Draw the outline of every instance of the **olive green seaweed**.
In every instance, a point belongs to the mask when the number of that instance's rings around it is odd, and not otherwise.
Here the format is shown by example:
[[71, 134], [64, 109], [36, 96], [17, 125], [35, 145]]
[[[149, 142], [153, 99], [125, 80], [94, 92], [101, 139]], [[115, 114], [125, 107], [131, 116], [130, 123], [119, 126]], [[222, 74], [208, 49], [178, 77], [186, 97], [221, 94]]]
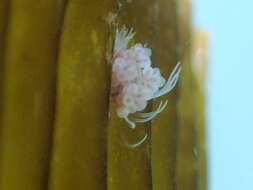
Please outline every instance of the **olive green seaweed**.
[[[191, 0], [41, 0], [0, 0], [0, 190], [192, 190], [207, 190], [206, 134], [205, 111], [205, 85], [203, 81], [206, 73], [196, 72], [192, 54], [202, 47], [205, 52], [201, 60], [207, 64], [207, 55], [208, 47], [206, 34], [197, 33], [193, 40], [191, 6]], [[163, 77], [167, 79], [177, 64], [181, 61], [182, 71], [177, 85], [170, 93], [150, 101], [145, 112], [155, 111], [161, 101], [167, 101], [167, 107], [150, 122], [138, 123], [135, 129], [129, 127], [128, 123], [119, 117], [115, 111], [115, 106], [110, 100], [110, 85], [114, 43], [116, 30], [124, 27], [137, 33], [129, 44], [141, 43], [152, 49], [152, 66], [159, 68]]]
[[59, 58], [57, 98], [53, 151], [49, 184], [49, 190], [68, 190], [72, 189], [77, 190], [102, 190], [106, 189], [107, 161], [106, 150], [109, 91], [110, 89], [110, 66], [107, 62], [106, 55], [109, 30], [109, 26], [106, 20], [109, 13], [113, 11], [116, 4], [113, 0], [95, 0], [91, 1], [75, 0], [69, 0], [67, 5], [61, 39]]
[[192, 68], [192, 39], [191, 8], [191, 4], [189, 0], [181, 0], [178, 4], [180, 14], [179, 19], [179, 26], [180, 46], [180, 50], [183, 66], [180, 84], [179, 91], [179, 110], [178, 135], [177, 162], [177, 189], [180, 190], [188, 189], [189, 190], [197, 190], [198, 170], [197, 166], [198, 162], [197, 133], [196, 122], [196, 104], [194, 95], [196, 90], [196, 85], [194, 79]]
[[[3, 94], [4, 76], [4, 58], [5, 44], [6, 32], [7, 24], [8, 20], [9, 4], [8, 0], [0, 0], [0, 168], [1, 168], [2, 150], [2, 142], [1, 138], [2, 126], [3, 106]], [[1, 174], [0, 172], [0, 176], [1, 178]], [[1, 169], [0, 171], [1, 173]]]
[[[151, 123], [151, 146], [152, 180], [154, 189], [165, 190], [174, 190], [176, 187], [175, 175], [176, 158], [177, 136], [177, 97], [178, 91], [176, 86], [170, 93], [165, 96], [154, 101], [154, 107], [156, 107], [160, 101], [164, 99], [168, 100], [168, 105]], [[156, 55], [156, 59], [154, 63], [155, 66], [160, 68], [162, 75], [167, 78], [170, 74], [172, 70], [178, 62], [178, 57], [177, 46], [179, 42], [178, 40], [177, 27], [177, 5], [175, 0], [157, 0], [157, 31], [156, 36], [157, 40], [156, 45], [154, 49]]]
[[5, 71], [4, 75], [3, 104], [3, 121], [1, 135], [1, 153], [0, 190], [45, 190], [47, 183], [48, 167], [50, 155], [51, 137], [54, 112], [56, 62], [59, 31], [63, 5], [63, 1], [55, 0], [45, 0], [41, 1], [25, 0], [10, 0], [10, 9], [7, 30], [6, 28], [7, 36], [5, 40], [6, 44], [6, 48], [4, 56]]
[[[3, 87], [4, 81], [3, 83], [4, 75], [4, 62], [3, 64], [4, 58], [3, 60], [4, 54], [5, 45], [6, 31], [8, 19], [9, 1], [7, 0], [0, 0], [0, 135], [1, 133], [2, 119], [2, 115], [3, 97]], [[1, 154], [1, 140], [0, 142], [0, 156]]]

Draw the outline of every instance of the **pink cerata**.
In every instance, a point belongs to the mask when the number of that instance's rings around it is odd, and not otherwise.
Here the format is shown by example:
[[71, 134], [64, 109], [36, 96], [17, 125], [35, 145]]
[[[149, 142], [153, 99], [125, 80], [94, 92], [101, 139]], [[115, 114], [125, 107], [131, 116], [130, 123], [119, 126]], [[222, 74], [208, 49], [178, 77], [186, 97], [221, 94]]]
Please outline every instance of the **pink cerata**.
[[115, 105], [118, 117], [123, 118], [128, 123], [130, 128], [135, 128], [137, 123], [144, 123], [149, 121], [156, 117], [159, 113], [163, 111], [167, 105], [168, 101], [161, 101], [158, 107], [153, 111], [146, 113], [141, 112], [147, 107], [148, 102], [154, 99], [162, 96], [170, 92], [175, 86], [179, 78], [181, 70], [180, 62], [177, 64], [167, 80], [161, 75], [159, 68], [152, 67], [151, 56], [153, 51], [145, 45], [139, 43], [135, 44], [130, 47], [129, 46], [130, 41], [135, 37], [135, 33], [132, 29], [128, 30], [125, 26], [121, 29], [116, 31], [116, 34], [114, 48], [112, 64], [111, 96], [112, 100]]

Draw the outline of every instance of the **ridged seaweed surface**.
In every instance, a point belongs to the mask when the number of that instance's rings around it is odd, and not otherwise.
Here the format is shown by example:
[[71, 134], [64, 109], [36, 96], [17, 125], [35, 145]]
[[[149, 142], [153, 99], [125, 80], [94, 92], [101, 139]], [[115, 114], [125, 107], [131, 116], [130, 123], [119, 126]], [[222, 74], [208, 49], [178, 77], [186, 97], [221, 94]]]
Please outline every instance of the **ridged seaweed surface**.
[[107, 163], [106, 159], [107, 147], [106, 138], [107, 132], [109, 91], [110, 85], [109, 81], [110, 75], [110, 70], [106, 58], [106, 50], [108, 41], [109, 27], [105, 20], [109, 12], [112, 11], [115, 3], [110, 0], [98, 0], [94, 1], [70, 0], [67, 5], [59, 50], [57, 99], [53, 148], [52, 155], [51, 170], [49, 186], [49, 190], [64, 190], [73, 189], [77, 190], [90, 189], [106, 189]]
[[[8, 11], [9, 5], [8, 0], [0, 0], [0, 135], [1, 133], [2, 113], [3, 103], [3, 92], [4, 68], [4, 62], [3, 64], [4, 58], [3, 60], [4, 54], [5, 38], [6, 30], [8, 19]], [[0, 144], [0, 149], [1, 147], [1, 142]], [[0, 154], [1, 156], [1, 151]]]
[[179, 19], [179, 25], [180, 47], [179, 49], [180, 53], [180, 58], [183, 65], [181, 78], [179, 88], [179, 101], [178, 108], [179, 106], [178, 119], [178, 133], [177, 156], [177, 171], [176, 169], [177, 177], [177, 189], [182, 190], [186, 189], [191, 190], [197, 189], [198, 171], [197, 167], [198, 161], [198, 154], [196, 130], [196, 126], [195, 119], [196, 121], [195, 100], [194, 93], [196, 89], [195, 86], [195, 82], [193, 77], [192, 64], [192, 36], [191, 17], [190, 4], [188, 0], [183, 0], [179, 2], [179, 10], [180, 14]]
[[49, 162], [49, 156], [51, 144], [51, 134], [53, 127], [55, 92], [56, 59], [60, 27], [63, 2], [58, 0], [45, 0], [41, 1], [25, 0], [12, 0], [10, 3], [8, 18], [8, 26], [6, 30], [4, 59], [3, 63], [5, 68], [4, 79], [2, 117], [3, 115], [1, 130], [1, 155], [0, 190], [42, 190], [46, 188]]
[[[177, 86], [172, 92], [154, 101], [153, 107], [157, 107], [159, 102], [164, 99], [168, 100], [168, 105], [163, 112], [156, 117], [151, 123], [151, 161], [153, 189], [166, 190], [172, 190], [176, 189], [176, 159], [177, 137], [177, 130], [178, 132], [177, 124], [178, 120], [177, 119], [178, 89]], [[158, 23], [157, 21], [158, 28], [156, 33], [157, 37], [156, 45], [154, 49], [155, 50], [154, 54], [156, 55], [155, 66], [159, 67], [163, 76], [169, 77], [169, 75], [179, 60], [177, 48], [179, 42], [178, 29], [177, 6], [176, 1], [159, 0], [157, 6]]]
[[[195, 72], [192, 62], [192, 44], [191, 8], [188, 0], [95, 0], [91, 1], [77, 0], [45, 0], [41, 1], [23, 0], [0, 0], [0, 190], [146, 190], [206, 190], [205, 99], [205, 93], [199, 78], [200, 73]], [[114, 105], [110, 101], [111, 62], [115, 29], [124, 26], [136, 30], [135, 43], [139, 42], [151, 48], [153, 65], [160, 68], [162, 75], [167, 78], [179, 60], [182, 64], [182, 71], [179, 83], [173, 91], [165, 96], [150, 102], [146, 112], [156, 108], [161, 100], [168, 100], [168, 106], [151, 122], [137, 125], [137, 129], [130, 129], [125, 121], [116, 116]], [[128, 146], [137, 142], [147, 134], [148, 138], [144, 143], [134, 149]]]

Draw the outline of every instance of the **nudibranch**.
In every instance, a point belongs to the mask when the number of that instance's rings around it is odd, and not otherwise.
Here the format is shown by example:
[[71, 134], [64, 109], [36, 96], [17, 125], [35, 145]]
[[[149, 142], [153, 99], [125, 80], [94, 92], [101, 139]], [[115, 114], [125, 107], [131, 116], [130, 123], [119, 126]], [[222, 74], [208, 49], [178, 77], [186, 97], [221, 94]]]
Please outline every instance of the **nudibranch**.
[[[111, 99], [115, 105], [118, 117], [123, 118], [128, 123], [130, 128], [135, 128], [137, 123], [144, 123], [150, 121], [163, 111], [167, 105], [168, 101], [161, 101], [158, 107], [153, 111], [146, 113], [141, 112], [147, 107], [148, 102], [154, 99], [162, 96], [170, 92], [175, 86], [179, 78], [181, 67], [179, 62], [175, 67], [167, 80], [162, 76], [159, 68], [152, 67], [151, 56], [153, 51], [145, 45], [140, 43], [134, 44], [130, 47], [128, 46], [135, 35], [134, 29], [127, 29], [125, 26], [121, 29], [116, 31], [112, 63], [111, 95]], [[135, 113], [139, 113], [137, 118]]]

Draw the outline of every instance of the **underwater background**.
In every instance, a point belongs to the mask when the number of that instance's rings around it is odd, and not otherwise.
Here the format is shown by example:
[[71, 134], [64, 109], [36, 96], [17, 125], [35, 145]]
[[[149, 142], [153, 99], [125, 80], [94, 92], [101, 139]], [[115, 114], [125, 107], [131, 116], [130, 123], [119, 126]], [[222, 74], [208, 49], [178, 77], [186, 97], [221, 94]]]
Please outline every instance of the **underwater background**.
[[249, 0], [236, 1], [200, 0], [193, 0], [194, 20], [196, 26], [203, 28], [209, 32], [210, 42], [209, 59], [210, 57], [208, 88], [208, 125], [209, 169], [209, 190], [220, 190], [227, 189], [232, 190], [245, 189], [252, 189], [253, 169], [253, 158], [252, 143], [253, 123], [252, 119], [253, 113], [253, 103], [252, 99], [253, 95], [253, 77], [251, 73], [253, 69], [252, 55], [253, 31], [252, 19], [253, 15], [252, 10], [253, 2]]
[[[251, 56], [253, 38], [252, 13], [251, 8], [253, 4], [250, 0], [235, 1], [201, 0], [62, 0], [0, 0], [0, 190], [173, 190], [225, 190], [252, 189], [251, 183], [253, 166], [252, 139], [253, 92], [252, 85], [253, 80], [251, 73], [253, 68]], [[150, 101], [147, 108], [143, 112], [152, 112], [158, 107], [161, 101], [167, 101], [167, 107], [149, 122], [139, 123], [135, 129], [131, 129], [127, 123], [115, 113], [115, 106], [112, 101], [111, 92], [112, 66], [116, 31], [125, 27], [134, 29], [136, 34], [129, 44], [129, 48], [137, 43], [145, 44], [152, 52], [152, 66], [158, 68], [164, 78], [168, 78], [179, 61], [182, 68], [179, 79], [175, 87], [170, 93]], [[146, 116], [137, 113], [128, 118]], [[139, 143], [143, 136], [148, 138]]]

